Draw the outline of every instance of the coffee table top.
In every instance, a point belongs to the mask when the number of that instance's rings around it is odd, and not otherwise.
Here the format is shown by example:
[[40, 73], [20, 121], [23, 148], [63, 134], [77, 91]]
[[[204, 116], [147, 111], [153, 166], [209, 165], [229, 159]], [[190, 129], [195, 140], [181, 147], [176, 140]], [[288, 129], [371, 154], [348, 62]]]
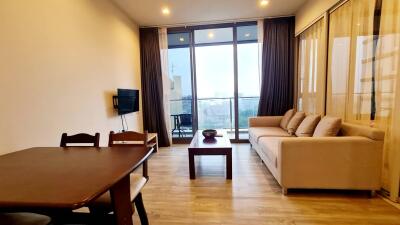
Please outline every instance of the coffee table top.
[[232, 148], [230, 140], [226, 132], [227, 131], [224, 131], [218, 130], [217, 138], [216, 136], [214, 141], [205, 141], [205, 139], [203, 135], [202, 134], [202, 130], [198, 130], [195, 134], [190, 144], [189, 149], [195, 149], [193, 148], [200, 149], [207, 149], [214, 148], [212, 149], [219, 148]]

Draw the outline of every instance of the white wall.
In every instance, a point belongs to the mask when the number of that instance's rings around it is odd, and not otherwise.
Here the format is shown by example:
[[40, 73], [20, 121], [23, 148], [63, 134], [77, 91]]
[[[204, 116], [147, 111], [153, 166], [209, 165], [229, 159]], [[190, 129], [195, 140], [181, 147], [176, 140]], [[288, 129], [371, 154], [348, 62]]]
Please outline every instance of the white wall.
[[296, 13], [295, 32], [297, 36], [300, 32], [301, 32], [316, 19], [320, 16], [322, 15], [330, 8], [340, 1], [341, 0], [308, 0]]
[[[108, 0], [2, 0], [0, 4], [0, 143], [0, 154], [35, 146], [58, 146], [62, 132], [74, 133], [81, 132], [101, 132], [101, 144], [106, 146], [109, 130], [121, 130], [120, 120], [113, 110], [111, 96], [115, 93], [117, 88], [133, 88], [140, 89], [140, 70], [139, 35], [138, 26], [133, 23]], [[142, 130], [141, 112], [127, 115], [130, 130]]]

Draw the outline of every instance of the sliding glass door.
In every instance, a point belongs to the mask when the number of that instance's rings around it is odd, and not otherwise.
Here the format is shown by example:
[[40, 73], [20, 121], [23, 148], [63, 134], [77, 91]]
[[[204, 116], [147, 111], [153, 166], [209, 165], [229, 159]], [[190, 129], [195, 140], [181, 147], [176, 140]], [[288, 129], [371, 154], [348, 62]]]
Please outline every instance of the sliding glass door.
[[237, 54], [238, 74], [237, 72], [238, 80], [238, 135], [239, 139], [248, 139], [248, 118], [257, 115], [260, 93], [260, 61], [259, 57], [260, 47], [257, 39], [258, 35], [257, 29], [257, 25], [249, 25], [245, 26], [241, 26], [237, 27]]
[[[257, 112], [260, 90], [259, 51], [257, 25], [254, 21], [249, 23], [227, 24], [169, 29], [169, 74], [172, 82], [171, 95], [171, 119], [174, 139], [192, 136], [192, 131], [199, 129], [215, 129], [227, 131], [231, 140], [248, 140], [248, 117], [255, 116]], [[190, 117], [191, 129], [183, 130], [181, 114], [185, 114]]]
[[169, 68], [170, 88], [170, 98], [171, 130], [173, 138], [193, 137], [193, 106], [191, 61], [190, 40], [190, 33], [186, 32], [179, 33], [169, 34], [168, 39], [169, 46], [168, 53]]
[[195, 57], [197, 97], [198, 129], [222, 129], [227, 131], [231, 139], [235, 139], [235, 118], [234, 95], [234, 67], [233, 44], [233, 28], [228, 28], [194, 30], [195, 48]]

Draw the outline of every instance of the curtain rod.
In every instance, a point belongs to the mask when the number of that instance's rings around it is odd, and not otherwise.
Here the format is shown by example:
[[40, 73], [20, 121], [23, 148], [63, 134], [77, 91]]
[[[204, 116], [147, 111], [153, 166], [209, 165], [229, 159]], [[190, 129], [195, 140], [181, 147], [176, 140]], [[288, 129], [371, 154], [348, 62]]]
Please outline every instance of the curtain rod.
[[253, 21], [261, 19], [281, 18], [286, 17], [291, 17], [295, 15], [281, 15], [283, 16], [267, 17], [260, 17], [246, 18], [236, 19], [224, 20], [204, 21], [197, 22], [183, 23], [157, 25], [139, 26], [141, 28], [161, 27], [168, 27], [166, 28], [173, 27], [185, 27], [189, 26], [206, 25], [216, 24], [225, 23], [235, 23], [244, 22]]

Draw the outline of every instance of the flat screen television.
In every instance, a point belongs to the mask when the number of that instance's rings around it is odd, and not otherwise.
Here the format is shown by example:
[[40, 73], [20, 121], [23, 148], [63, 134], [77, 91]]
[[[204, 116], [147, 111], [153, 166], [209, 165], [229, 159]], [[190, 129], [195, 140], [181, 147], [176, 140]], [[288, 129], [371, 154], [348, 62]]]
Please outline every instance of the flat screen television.
[[117, 110], [119, 115], [122, 115], [130, 113], [139, 111], [139, 90], [123, 89], [118, 89], [117, 92], [117, 96], [114, 97], [114, 106]]

